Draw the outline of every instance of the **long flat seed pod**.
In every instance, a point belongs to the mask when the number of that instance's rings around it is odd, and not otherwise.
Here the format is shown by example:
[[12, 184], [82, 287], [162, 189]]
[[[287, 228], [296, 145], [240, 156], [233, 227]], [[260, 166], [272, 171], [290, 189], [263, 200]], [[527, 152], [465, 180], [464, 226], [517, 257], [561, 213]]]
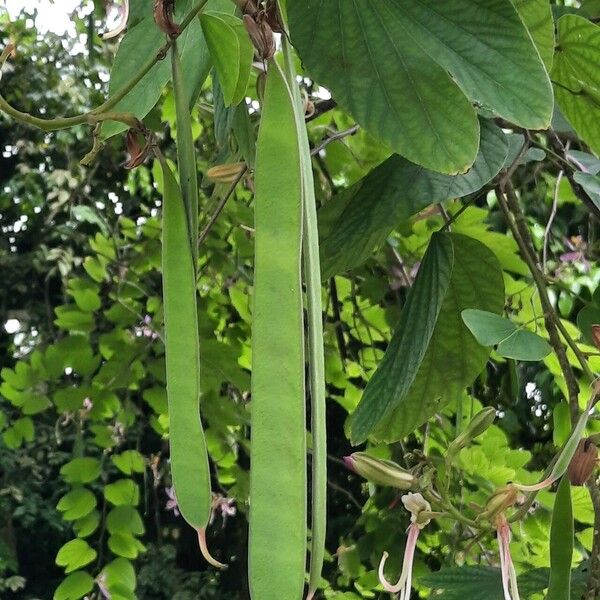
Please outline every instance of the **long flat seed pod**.
[[303, 105], [296, 79], [296, 72], [288, 41], [284, 35], [283, 40], [286, 76], [294, 97], [294, 104], [302, 174], [303, 216], [304, 229], [303, 234], [303, 257], [306, 298], [308, 340], [308, 356], [311, 408], [312, 462], [311, 501], [311, 556], [310, 560], [308, 600], [313, 596], [320, 581], [324, 557], [326, 529], [327, 463], [325, 376], [324, 356], [321, 289], [322, 288], [317, 217], [311, 156], [305, 122]]
[[190, 244], [192, 248], [195, 269], [197, 254], [198, 218], [198, 190], [196, 157], [193, 139], [191, 117], [188, 101], [188, 94], [186, 93], [180, 58], [176, 42], [174, 42], [171, 49], [171, 57], [174, 95], [175, 101], [177, 125], [177, 150], [179, 177], [183, 199], [186, 210]]
[[574, 532], [573, 511], [569, 478], [565, 474], [562, 478], [557, 490], [553, 511], [550, 538], [550, 557], [551, 565], [547, 600], [570, 600], [571, 574], [571, 565], [573, 556]]
[[251, 414], [252, 422], [250, 496], [249, 580], [252, 600], [299, 600], [303, 594], [306, 551], [306, 440], [301, 269], [302, 207], [302, 178], [292, 94], [275, 60], [269, 60], [268, 69], [257, 147], [255, 178], [255, 258], [252, 351], [252, 393]]
[[163, 178], [163, 216], [162, 249], [163, 289], [167, 390], [169, 410], [170, 452], [172, 476], [179, 509], [187, 522], [199, 531], [205, 528], [210, 516], [212, 498], [207, 450], [199, 412], [199, 399], [200, 389], [198, 331], [195, 274], [191, 248], [187, 234], [187, 216], [179, 186], [167, 163], [162, 158], [161, 163]]

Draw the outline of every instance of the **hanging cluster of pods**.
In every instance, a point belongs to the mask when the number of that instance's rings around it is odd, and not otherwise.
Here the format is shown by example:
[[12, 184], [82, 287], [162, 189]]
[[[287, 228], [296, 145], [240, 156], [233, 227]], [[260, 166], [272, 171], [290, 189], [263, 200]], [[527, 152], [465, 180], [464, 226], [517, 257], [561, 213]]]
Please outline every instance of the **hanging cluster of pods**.
[[[246, 1], [244, 20], [259, 57], [268, 62], [257, 147], [255, 174], [255, 255], [252, 344], [252, 432], [250, 494], [249, 575], [252, 598], [295, 600], [303, 596], [307, 537], [307, 454], [305, 368], [304, 345], [308, 348], [309, 382], [312, 424], [312, 463], [311, 556], [308, 598], [312, 597], [319, 581], [324, 556], [326, 477], [324, 365], [320, 273], [316, 213], [310, 152], [304, 119], [304, 113], [291, 54], [285, 39], [282, 58], [276, 57], [273, 30], [281, 29], [273, 2], [264, 10]], [[177, 123], [178, 184], [164, 158], [158, 153], [163, 175], [163, 273], [167, 382], [170, 417], [171, 463], [175, 491], [182, 516], [198, 530], [202, 552], [214, 566], [223, 566], [211, 557], [206, 547], [205, 530], [210, 517], [211, 495], [208, 457], [199, 412], [200, 389], [196, 289], [196, 277], [198, 194], [195, 156], [177, 43], [173, 40], [171, 52]], [[176, 37], [180, 29], [173, 21], [172, 3], [157, 1], [154, 6], [156, 24], [169, 36]]]

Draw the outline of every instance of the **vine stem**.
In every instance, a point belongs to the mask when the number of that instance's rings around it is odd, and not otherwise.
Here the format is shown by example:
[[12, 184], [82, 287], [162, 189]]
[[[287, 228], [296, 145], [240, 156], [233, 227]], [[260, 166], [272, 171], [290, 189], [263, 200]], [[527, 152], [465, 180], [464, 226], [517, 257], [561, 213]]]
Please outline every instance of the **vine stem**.
[[[180, 31], [167, 40], [157, 53], [149, 58], [135, 75], [110, 98], [97, 107], [85, 113], [69, 117], [60, 117], [52, 119], [44, 119], [19, 110], [10, 105], [0, 93], [0, 110], [22, 123], [36, 127], [45, 131], [53, 131], [64, 129], [83, 124], [95, 125], [101, 120], [108, 120], [105, 115], [115, 107], [147, 74], [159, 61], [164, 59], [167, 53], [176, 40], [204, 7], [208, 0], [199, 0], [180, 24]], [[10, 44], [0, 55], [0, 68], [14, 48]]]
[[[538, 268], [536, 255], [528, 228], [514, 189], [506, 178], [497, 191], [498, 200], [506, 221], [515, 239], [535, 281], [545, 313], [545, 320], [552, 346], [556, 354], [567, 385], [572, 422], [575, 424], [579, 414], [578, 394], [579, 388], [576, 378], [560, 338], [559, 331], [576, 356], [588, 380], [592, 383], [596, 379], [585, 357], [562, 323], [550, 301], [544, 275]], [[595, 531], [590, 561], [590, 574], [587, 581], [586, 600], [596, 600], [600, 586], [600, 582], [594, 571], [600, 564], [600, 489], [595, 481], [589, 481], [588, 486], [594, 509], [595, 519], [594, 527]], [[524, 506], [512, 516], [511, 521], [517, 520], [525, 515], [535, 496], [534, 492], [528, 498]]]
[[576, 423], [579, 413], [579, 407], [578, 403], [579, 387], [574, 371], [569, 362], [567, 354], [560, 337], [561, 334], [577, 358], [589, 382], [593, 382], [595, 378], [584, 355], [566, 329], [557, 314], [550, 300], [544, 274], [539, 270], [535, 251], [526, 221], [514, 189], [508, 180], [504, 180], [497, 190], [498, 200], [506, 221], [536, 284], [544, 312], [545, 323], [548, 331], [550, 343], [555, 352], [567, 386], [572, 423]]

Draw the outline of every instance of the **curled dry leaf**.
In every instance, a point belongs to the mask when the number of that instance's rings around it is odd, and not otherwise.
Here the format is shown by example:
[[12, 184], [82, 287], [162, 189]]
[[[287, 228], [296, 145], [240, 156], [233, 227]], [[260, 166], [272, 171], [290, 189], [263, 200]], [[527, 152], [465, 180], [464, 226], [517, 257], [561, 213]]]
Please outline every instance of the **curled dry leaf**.
[[153, 14], [155, 22], [161, 31], [162, 31], [170, 37], [176, 37], [180, 32], [180, 27], [173, 21], [174, 11], [174, 0], [154, 0]]
[[581, 440], [569, 465], [567, 473], [572, 485], [580, 486], [585, 484], [589, 479], [594, 471], [598, 463], [598, 449], [591, 439], [587, 438]]
[[129, 17], [129, 0], [123, 0], [121, 11], [120, 19], [117, 25], [111, 30], [103, 34], [102, 37], [105, 40], [113, 39], [121, 34], [127, 28], [127, 24]]
[[141, 165], [149, 155], [151, 146], [147, 139], [143, 147], [140, 143], [138, 135], [133, 129], [130, 129], [127, 134], [126, 139], [126, 146], [130, 157], [124, 164], [125, 169], [131, 170]]

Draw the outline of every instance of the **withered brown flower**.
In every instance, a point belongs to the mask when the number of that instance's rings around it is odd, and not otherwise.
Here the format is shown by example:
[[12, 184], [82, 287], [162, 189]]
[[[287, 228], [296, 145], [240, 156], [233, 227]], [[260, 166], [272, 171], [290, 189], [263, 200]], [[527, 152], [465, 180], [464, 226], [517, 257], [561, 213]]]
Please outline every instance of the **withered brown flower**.
[[153, 13], [154, 19], [159, 29], [170, 37], [176, 37], [180, 32], [180, 28], [174, 21], [174, 0], [154, 0]]
[[568, 468], [568, 476], [572, 485], [580, 486], [585, 484], [589, 479], [594, 471], [598, 463], [598, 449], [591, 439], [585, 438], [580, 441], [572, 460]]

